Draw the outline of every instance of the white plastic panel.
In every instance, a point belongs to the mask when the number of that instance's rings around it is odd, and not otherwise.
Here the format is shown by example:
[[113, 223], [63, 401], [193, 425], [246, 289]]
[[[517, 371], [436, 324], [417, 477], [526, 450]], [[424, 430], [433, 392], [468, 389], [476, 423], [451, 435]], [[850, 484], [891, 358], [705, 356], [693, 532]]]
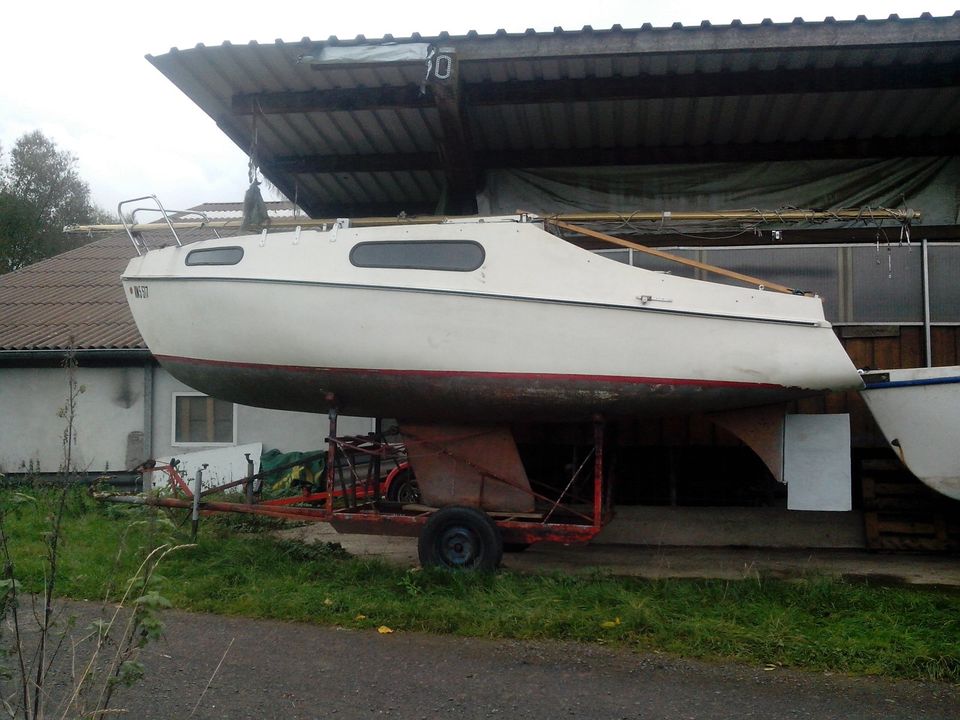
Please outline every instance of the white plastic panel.
[[849, 414], [833, 414], [829, 415], [789, 415], [785, 418], [784, 449], [784, 476], [788, 491], [787, 504], [789, 510], [824, 511], [850, 511], [852, 507], [850, 437]]

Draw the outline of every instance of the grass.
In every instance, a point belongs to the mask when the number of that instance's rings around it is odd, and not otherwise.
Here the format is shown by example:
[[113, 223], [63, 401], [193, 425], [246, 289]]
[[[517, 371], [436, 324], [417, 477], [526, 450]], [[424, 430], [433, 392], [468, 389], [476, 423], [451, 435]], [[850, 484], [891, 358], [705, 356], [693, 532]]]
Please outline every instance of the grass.
[[[696, 658], [900, 678], [960, 682], [960, 592], [949, 589], [877, 586], [813, 577], [797, 581], [646, 580], [601, 574], [472, 574], [398, 568], [378, 561], [348, 557], [337, 545], [310, 546], [273, 539], [268, 533], [241, 533], [229, 519], [209, 518], [203, 520], [199, 544], [170, 555], [162, 564], [163, 594], [176, 608], [230, 615], [299, 621], [356, 628], [379, 628], [493, 638], [556, 639], [589, 642]], [[116, 597], [124, 578], [131, 576], [144, 552], [170, 539], [184, 543], [187, 535], [155, 510], [96, 504], [78, 493], [71, 496], [64, 524], [61, 596], [79, 599]], [[19, 577], [28, 592], [42, 590], [42, 559], [48, 494], [40, 493], [37, 503], [25, 503], [5, 519]]]

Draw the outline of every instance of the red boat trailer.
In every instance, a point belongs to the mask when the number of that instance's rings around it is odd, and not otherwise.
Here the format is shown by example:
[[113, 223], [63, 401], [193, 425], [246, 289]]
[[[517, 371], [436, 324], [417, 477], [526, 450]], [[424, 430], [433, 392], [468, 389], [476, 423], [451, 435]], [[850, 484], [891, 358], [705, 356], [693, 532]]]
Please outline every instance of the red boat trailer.
[[[584, 543], [595, 537], [612, 517], [612, 481], [604, 466], [604, 419], [596, 417], [593, 424], [593, 445], [563, 487], [540, 492], [517, 484], [447, 450], [439, 450], [459, 461], [467, 462], [484, 477], [514, 487], [533, 496], [535, 512], [490, 512], [462, 505], [430, 507], [402, 498], [390, 501], [391, 485], [403, 476], [412, 477], [405, 455], [417, 452], [415, 440], [402, 445], [385, 441], [377, 422], [377, 432], [367, 436], [337, 436], [337, 412], [331, 411], [326, 453], [325, 486], [320, 490], [305, 484], [298, 493], [268, 499], [260, 498], [254, 487], [266, 473], [255, 474], [249, 457], [246, 478], [202, 491], [202, 470], [192, 491], [174, 465], [156, 465], [144, 471], [166, 473], [173, 495], [105, 496], [110, 501], [178, 508], [193, 508], [195, 529], [200, 514], [226, 512], [252, 514], [298, 521], [328, 522], [340, 533], [416, 536], [421, 564], [445, 567], [493, 570], [501, 563], [503, 550], [520, 550], [535, 542]], [[244, 489], [241, 501], [212, 500], [210, 496], [238, 486]], [[577, 496], [577, 488], [585, 483], [588, 473], [592, 473], [591, 497]], [[383, 477], [382, 470], [385, 463], [393, 463], [393, 469]], [[301, 459], [298, 464], [316, 460], [319, 454]], [[424, 451], [437, 452], [427, 446]]]

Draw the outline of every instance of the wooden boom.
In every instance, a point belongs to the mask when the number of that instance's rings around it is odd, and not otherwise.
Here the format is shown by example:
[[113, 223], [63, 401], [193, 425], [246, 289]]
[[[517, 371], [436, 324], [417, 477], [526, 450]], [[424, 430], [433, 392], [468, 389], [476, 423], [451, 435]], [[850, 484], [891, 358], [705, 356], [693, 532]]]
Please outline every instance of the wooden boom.
[[548, 223], [562, 229], [581, 234], [597, 239], [658, 257], [667, 260], [733, 279], [750, 285], [754, 285], [763, 290], [767, 289], [788, 294], [803, 294], [793, 289], [774, 282], [770, 282], [716, 266], [685, 258], [611, 235], [557, 220], [553, 220]]

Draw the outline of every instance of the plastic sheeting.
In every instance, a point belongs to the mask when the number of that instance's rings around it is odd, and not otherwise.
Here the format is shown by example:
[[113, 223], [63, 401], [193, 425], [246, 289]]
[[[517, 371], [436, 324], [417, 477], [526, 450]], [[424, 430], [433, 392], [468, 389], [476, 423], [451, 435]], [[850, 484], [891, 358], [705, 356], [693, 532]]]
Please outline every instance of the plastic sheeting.
[[422, 62], [427, 58], [429, 47], [428, 43], [388, 43], [379, 45], [341, 46], [324, 46], [312, 55], [304, 55], [299, 58], [300, 62], [315, 64], [352, 64], [373, 63]]
[[485, 188], [478, 198], [481, 214], [513, 214], [519, 210], [544, 214], [564, 212], [591, 212], [674, 211], [799, 208], [834, 209], [868, 206], [909, 207], [923, 212], [923, 225], [960, 225], [960, 157], [928, 157], [918, 158], [789, 161], [761, 163], [717, 163], [673, 165], [572, 168], [545, 168], [533, 170], [492, 170], [487, 173]]
[[263, 482], [272, 491], [287, 489], [296, 486], [306, 486], [318, 489], [325, 483], [325, 450], [316, 450], [308, 452], [283, 452], [277, 449], [272, 449], [263, 453], [260, 459], [260, 468], [263, 475]]

